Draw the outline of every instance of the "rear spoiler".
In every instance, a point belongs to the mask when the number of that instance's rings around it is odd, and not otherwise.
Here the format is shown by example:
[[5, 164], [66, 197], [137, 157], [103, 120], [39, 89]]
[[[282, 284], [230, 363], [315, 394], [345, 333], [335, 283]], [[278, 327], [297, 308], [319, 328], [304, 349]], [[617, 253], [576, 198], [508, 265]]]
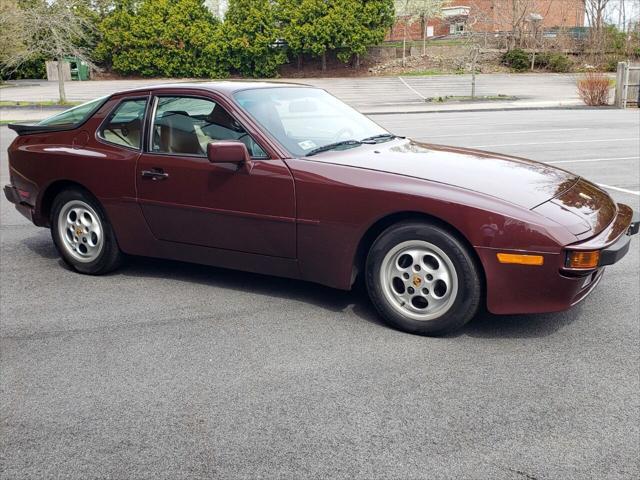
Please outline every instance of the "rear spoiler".
[[46, 133], [72, 130], [78, 127], [76, 125], [68, 125], [70, 124], [62, 125], [40, 125], [34, 124], [30, 125], [20, 124], [8, 124], [8, 128], [14, 131], [19, 135], [23, 135], [41, 133]]

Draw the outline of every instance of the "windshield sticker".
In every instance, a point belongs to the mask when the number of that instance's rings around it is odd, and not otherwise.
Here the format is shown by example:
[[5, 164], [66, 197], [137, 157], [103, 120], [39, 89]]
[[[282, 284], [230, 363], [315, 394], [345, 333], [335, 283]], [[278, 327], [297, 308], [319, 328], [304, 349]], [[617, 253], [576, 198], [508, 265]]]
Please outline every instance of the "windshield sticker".
[[313, 141], [309, 140], [308, 140], [297, 143], [304, 151], [312, 149], [316, 147], [316, 145]]

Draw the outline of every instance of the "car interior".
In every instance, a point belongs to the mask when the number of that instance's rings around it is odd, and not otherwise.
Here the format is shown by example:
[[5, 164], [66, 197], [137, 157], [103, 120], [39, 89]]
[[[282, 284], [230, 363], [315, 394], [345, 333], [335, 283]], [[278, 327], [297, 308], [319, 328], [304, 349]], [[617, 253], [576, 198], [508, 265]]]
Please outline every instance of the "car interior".
[[215, 104], [210, 112], [205, 115], [194, 113], [190, 114], [184, 110], [168, 110], [157, 115], [153, 127], [153, 151], [175, 154], [198, 155], [205, 155], [209, 143], [217, 141], [236, 140], [245, 144], [252, 157], [266, 157], [265, 153], [260, 147], [233, 117], [226, 112], [221, 106]]

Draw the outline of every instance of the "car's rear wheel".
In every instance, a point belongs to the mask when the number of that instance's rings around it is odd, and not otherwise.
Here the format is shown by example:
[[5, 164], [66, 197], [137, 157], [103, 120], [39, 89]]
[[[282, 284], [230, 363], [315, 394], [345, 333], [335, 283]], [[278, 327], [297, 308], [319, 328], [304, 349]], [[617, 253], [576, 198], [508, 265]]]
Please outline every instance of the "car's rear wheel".
[[122, 256], [117, 244], [113, 230], [100, 205], [92, 196], [82, 190], [66, 190], [57, 195], [53, 203], [51, 213], [51, 230], [54, 243], [63, 260], [72, 268], [81, 273], [96, 275], [107, 273], [118, 267], [121, 262]]
[[370, 298], [381, 316], [392, 326], [407, 332], [426, 335], [438, 335], [460, 328], [475, 316], [480, 304], [482, 286], [480, 272], [472, 256], [463, 243], [446, 229], [431, 224], [419, 222], [404, 222], [388, 228], [376, 239], [368, 254], [366, 268], [366, 283]]

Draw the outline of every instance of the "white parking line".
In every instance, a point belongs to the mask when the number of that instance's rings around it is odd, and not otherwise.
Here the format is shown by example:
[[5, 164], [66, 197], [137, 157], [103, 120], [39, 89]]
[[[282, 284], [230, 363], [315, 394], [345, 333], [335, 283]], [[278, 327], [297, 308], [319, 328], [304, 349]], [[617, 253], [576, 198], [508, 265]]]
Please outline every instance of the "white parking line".
[[408, 84], [402, 77], [398, 77], [399, 80], [409, 89], [417, 95], [423, 100], [426, 100], [426, 97], [424, 96], [419, 92]]
[[599, 183], [596, 185], [598, 185], [606, 189], [609, 189], [618, 191], [638, 196], [640, 196], [640, 191], [636, 191], [623, 188], [619, 187], [612, 186], [604, 184]]
[[515, 146], [540, 145], [553, 144], [583, 143], [609, 142], [622, 141], [640, 141], [638, 137], [632, 137], [630, 138], [613, 138], [607, 139], [585, 140], [570, 140], [547, 142], [518, 143], [504, 144], [475, 145], [467, 148], [483, 148], [492, 147]]
[[529, 133], [552, 132], [564, 132], [569, 131], [590, 130], [587, 128], [568, 128], [564, 129], [548, 129], [532, 130], [510, 131], [497, 131], [476, 133], [458, 134], [435, 135], [428, 138], [456, 137], [477, 136], [487, 135], [486, 136], [492, 135], [491, 136], [506, 134], [520, 134]]
[[640, 156], [633, 156], [631, 157], [617, 157], [605, 158], [583, 159], [579, 159], [556, 161], [545, 162], [543, 163], [553, 164], [580, 163], [598, 162], [613, 161], [625, 160], [640, 159]]

